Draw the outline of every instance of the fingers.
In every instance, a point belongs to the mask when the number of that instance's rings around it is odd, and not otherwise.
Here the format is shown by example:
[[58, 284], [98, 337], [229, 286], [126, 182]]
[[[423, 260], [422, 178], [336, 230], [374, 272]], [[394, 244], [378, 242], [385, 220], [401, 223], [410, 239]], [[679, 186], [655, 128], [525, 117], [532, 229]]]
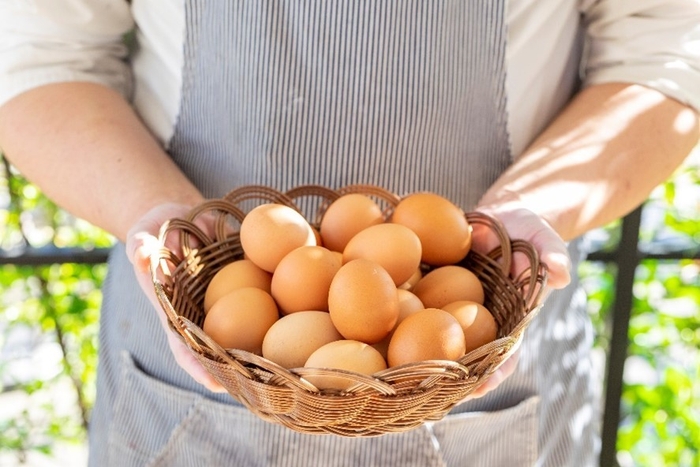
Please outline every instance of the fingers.
[[226, 392], [225, 388], [211, 376], [198, 360], [194, 356], [189, 348], [182, 341], [181, 342], [170, 328], [165, 314], [162, 310], [159, 302], [156, 296], [150, 274], [136, 271], [137, 280], [144, 293], [155, 310], [160, 321], [167, 338], [169, 346], [177, 363], [196, 381], [204, 386], [212, 392]]
[[132, 263], [136, 265], [142, 261], [145, 255], [150, 255], [157, 244], [157, 240], [161, 226], [168, 220], [177, 217], [182, 217], [190, 210], [189, 206], [173, 203], [158, 205], [149, 211], [131, 227], [127, 234], [126, 247], [126, 253]]
[[156, 296], [154, 286], [150, 272], [151, 262], [160, 247], [158, 236], [162, 224], [169, 219], [185, 215], [190, 208], [186, 206], [175, 204], [166, 204], [155, 208], [150, 211], [131, 228], [127, 236], [126, 247], [126, 254], [133, 265], [137, 281], [143, 292], [156, 311], [162, 327], [166, 334], [168, 343], [176, 362], [196, 381], [204, 386], [212, 392], [226, 392], [225, 388], [210, 374], [194, 356], [188, 347], [180, 340], [170, 328], [167, 317]]
[[[528, 209], [520, 208], [490, 207], [481, 207], [477, 209], [500, 220], [511, 238], [525, 240], [532, 244], [539, 254], [541, 262], [545, 263], [548, 268], [548, 288], [559, 289], [568, 285], [571, 279], [570, 273], [571, 265], [567, 245], [558, 234], [545, 220]], [[484, 227], [479, 226], [475, 230], [474, 244], [478, 251], [483, 250], [488, 251], [497, 245], [496, 236]], [[514, 255], [514, 270], [516, 274], [529, 266], [529, 262], [521, 255]]]
[[507, 358], [495, 372], [483, 383], [479, 386], [468, 396], [461, 402], [464, 402], [482, 397], [494, 390], [504, 382], [507, 378], [513, 374], [518, 364], [520, 352], [520, 341], [518, 341], [511, 356]]
[[542, 255], [542, 262], [548, 266], [549, 272], [547, 280], [547, 287], [554, 289], [561, 289], [567, 286], [571, 280], [571, 262], [568, 255], [563, 255], [559, 253], [553, 253]]
[[194, 356], [184, 343], [181, 342], [172, 332], [168, 332], [168, 342], [172, 352], [178, 365], [190, 375], [195, 381], [204, 386], [209, 390], [216, 393], [222, 393], [227, 391], [204, 367]]
[[540, 255], [540, 260], [547, 265], [549, 271], [547, 284], [549, 288], [560, 289], [568, 285], [571, 279], [570, 272], [572, 266], [567, 247], [559, 235], [542, 220], [541, 225], [533, 231], [529, 240]]
[[158, 239], [154, 236], [145, 232], [139, 232], [129, 237], [127, 241], [126, 248], [127, 256], [136, 269], [142, 273], [149, 274], [151, 259], [156, 252], [159, 246]]
[[519, 358], [519, 352], [515, 352], [512, 356], [507, 359], [487, 380], [487, 381], [478, 387], [469, 397], [471, 399], [480, 398], [487, 394], [491, 391], [495, 389], [515, 371]]

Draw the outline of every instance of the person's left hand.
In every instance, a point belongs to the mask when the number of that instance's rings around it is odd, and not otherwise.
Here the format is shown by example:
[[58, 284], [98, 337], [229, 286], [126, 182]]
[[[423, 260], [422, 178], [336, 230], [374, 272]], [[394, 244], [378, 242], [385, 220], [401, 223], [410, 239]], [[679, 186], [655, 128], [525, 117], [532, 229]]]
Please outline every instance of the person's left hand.
[[[167, 317], [156, 296], [150, 272], [151, 263], [160, 245], [158, 238], [160, 229], [163, 223], [172, 218], [183, 217], [190, 211], [191, 207], [172, 203], [156, 206], [134, 224], [127, 235], [126, 250], [127, 255], [133, 266], [140, 287], [153, 306], [160, 322], [175, 360], [193, 379], [213, 392], [226, 392], [225, 388], [214, 378], [194, 356], [185, 344], [169, 327]], [[179, 246], [179, 236], [173, 235], [168, 241], [167, 247], [176, 252]], [[202, 226], [206, 231], [206, 224]]]
[[[542, 218], [530, 210], [510, 204], [502, 206], [482, 206], [475, 209], [499, 220], [502, 223], [511, 239], [521, 239], [527, 241], [533, 245], [539, 254], [540, 261], [546, 264], [548, 269], [547, 287], [541, 297], [546, 297], [549, 289], [559, 289], [565, 287], [570, 281], [571, 262], [568, 254], [567, 245], [552, 227]], [[489, 379], [475, 390], [466, 400], [470, 400], [481, 397], [495, 389], [513, 373], [516, 369], [520, 351], [518, 347], [513, 353], [494, 373]], [[498, 239], [487, 227], [479, 225], [474, 225], [472, 249], [484, 254], [498, 246]], [[528, 267], [529, 263], [519, 255], [515, 255], [513, 259], [512, 273], [516, 276]]]

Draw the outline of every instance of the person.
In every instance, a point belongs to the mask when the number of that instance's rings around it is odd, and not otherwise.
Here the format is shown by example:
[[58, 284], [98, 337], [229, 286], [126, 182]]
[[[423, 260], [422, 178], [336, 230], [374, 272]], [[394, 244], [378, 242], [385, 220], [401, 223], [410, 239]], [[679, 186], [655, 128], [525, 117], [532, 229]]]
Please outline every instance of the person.
[[[466, 2], [265, 1], [209, 2], [204, 1], [38, 0], [27, 2], [1, 0], [0, 15], [0, 146], [12, 163], [56, 202], [118, 238], [110, 258], [101, 319], [98, 394], [90, 425], [90, 465], [120, 465], [359, 465], [595, 465], [599, 446], [597, 397], [590, 354], [592, 338], [583, 296], [573, 272], [585, 253], [581, 235], [632, 210], [683, 161], [698, 139], [697, 111], [700, 107], [700, 3], [696, 0], [482, 0]], [[307, 182], [336, 187], [352, 183], [371, 183], [401, 194], [425, 189], [444, 195], [467, 210], [480, 209], [502, 220], [512, 237], [532, 241], [550, 268], [551, 295], [525, 334], [516, 366], [512, 360], [477, 397], [460, 404], [445, 419], [402, 433], [359, 439], [301, 434], [258, 418], [233, 400], [162, 327], [163, 315], [155, 311], [144, 266], [160, 224], [191, 206], [245, 184], [262, 184], [285, 190]]]

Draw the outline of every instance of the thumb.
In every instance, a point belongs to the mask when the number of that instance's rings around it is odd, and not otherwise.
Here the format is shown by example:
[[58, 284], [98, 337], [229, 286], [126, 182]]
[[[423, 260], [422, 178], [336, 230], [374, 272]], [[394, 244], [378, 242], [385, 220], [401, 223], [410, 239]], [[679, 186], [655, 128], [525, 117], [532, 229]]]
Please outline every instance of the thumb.
[[571, 277], [570, 272], [572, 265], [566, 244], [562, 241], [560, 236], [551, 228], [544, 228], [539, 230], [531, 237], [530, 241], [535, 248], [540, 254], [540, 260], [547, 265], [548, 271], [547, 286], [553, 289], [559, 289], [563, 288], [570, 283]]
[[140, 273], [148, 273], [151, 265], [151, 261], [160, 246], [157, 238], [149, 233], [145, 232], [139, 232], [128, 237], [126, 245], [126, 253], [129, 260]]

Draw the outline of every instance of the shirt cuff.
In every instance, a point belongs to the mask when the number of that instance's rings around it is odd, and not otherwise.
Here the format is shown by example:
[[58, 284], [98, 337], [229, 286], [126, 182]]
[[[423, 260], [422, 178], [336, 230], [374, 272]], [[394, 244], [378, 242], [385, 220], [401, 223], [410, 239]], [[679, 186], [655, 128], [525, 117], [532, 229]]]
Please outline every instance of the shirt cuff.
[[132, 90], [131, 73], [125, 64], [113, 73], [99, 74], [64, 68], [34, 68], [0, 76], [0, 106], [20, 94], [33, 88], [49, 84], [69, 82], [87, 82], [101, 84], [115, 90], [127, 99], [131, 100]]
[[700, 112], [700, 70], [693, 69], [686, 63], [678, 63], [668, 62], [660, 69], [660, 64], [628, 64], [624, 66], [613, 67], [590, 71], [584, 82], [584, 86], [616, 82], [623, 83], [639, 84], [656, 90]]

